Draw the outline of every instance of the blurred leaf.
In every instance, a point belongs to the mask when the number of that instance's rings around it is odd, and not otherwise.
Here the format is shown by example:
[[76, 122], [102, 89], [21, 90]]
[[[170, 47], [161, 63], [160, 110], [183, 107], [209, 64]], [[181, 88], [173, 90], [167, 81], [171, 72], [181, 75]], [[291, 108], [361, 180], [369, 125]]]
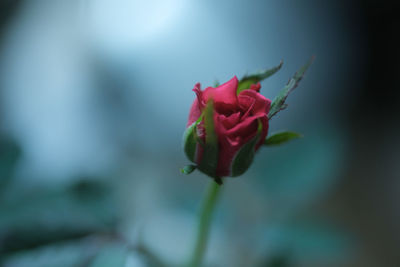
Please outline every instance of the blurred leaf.
[[290, 256], [288, 253], [287, 255], [283, 254], [277, 254], [264, 261], [264, 262], [259, 265], [259, 267], [289, 267], [294, 265], [291, 262]]
[[11, 180], [13, 176], [16, 165], [21, 155], [21, 150], [19, 146], [13, 141], [8, 139], [0, 139], [0, 190], [6, 186]]
[[246, 75], [240, 80], [238, 85], [237, 94], [246, 89], [249, 89], [252, 84], [255, 84], [271, 76], [277, 72], [282, 67], [283, 63], [283, 61], [281, 61], [279, 65], [269, 69], [261, 71], [257, 73], [248, 76]]
[[81, 181], [68, 188], [36, 188], [28, 189], [20, 187], [9, 188], [7, 191], [8, 198], [5, 198], [0, 204], [0, 254], [12, 251], [37, 247], [52, 242], [78, 238], [95, 233], [105, 233], [112, 232], [115, 226], [116, 220], [116, 215], [111, 188], [99, 181]]
[[[292, 218], [286, 223], [281, 221], [269, 224], [264, 233], [265, 249], [269, 251], [274, 250], [279, 253], [275, 255], [283, 260], [285, 258], [287, 263], [291, 263], [298, 266], [291, 261], [309, 262], [319, 262], [324, 263], [330, 266], [342, 266], [339, 261], [346, 262], [349, 253], [351, 254], [355, 244], [349, 232], [333, 224], [328, 220], [321, 220], [321, 218], [310, 218], [308, 213], [305, 220], [301, 220]], [[324, 266], [322, 264], [315, 266]], [[330, 264], [337, 263], [334, 265]]]
[[285, 146], [271, 146], [266, 149], [259, 151], [259, 158], [263, 158], [262, 162], [268, 163], [266, 164], [257, 164], [257, 167], [252, 169], [256, 172], [257, 179], [257, 183], [264, 188], [266, 201], [274, 208], [269, 214], [269, 218], [276, 216], [279, 217], [288, 215], [294, 212], [297, 212], [317, 199], [321, 198], [329, 192], [335, 184], [336, 179], [341, 175], [347, 157], [346, 151], [349, 141], [347, 135], [330, 122], [326, 122], [326, 125], [320, 125], [317, 127], [308, 128], [305, 132], [307, 138], [302, 139], [301, 142], [293, 142], [289, 145]]
[[146, 259], [147, 267], [163, 267], [170, 266], [165, 263], [156, 255], [146, 247], [142, 244], [140, 245], [139, 245], [135, 248], [137, 252], [141, 254]]
[[24, 250], [6, 255], [2, 254], [0, 261], [0, 266], [9, 267], [52, 267], [56, 266], [63, 267], [81, 267], [88, 266], [88, 264], [98, 252], [107, 242], [111, 242], [106, 237], [92, 236], [91, 237], [69, 241], [58, 242], [28, 250]]
[[301, 134], [294, 132], [286, 131], [284, 132], [280, 132], [272, 134], [268, 137], [266, 139], [264, 143], [264, 145], [270, 146], [283, 144], [289, 141], [295, 139], [300, 138], [303, 136]]
[[110, 192], [110, 188], [104, 183], [96, 181], [86, 180], [81, 180], [68, 187], [67, 189], [67, 193], [69, 193], [76, 198], [81, 201], [97, 201], [102, 198], [107, 198], [107, 194], [111, 193]]
[[192, 173], [197, 167], [194, 165], [188, 165], [180, 169], [181, 173], [185, 174], [187, 175]]
[[115, 235], [94, 235], [87, 237], [70, 241], [65, 241], [53, 243], [28, 250], [24, 250], [16, 253], [12, 253], [0, 259], [0, 266], [9, 267], [52, 267], [56, 266], [65, 267], [107, 267], [130, 266], [163, 267], [167, 266], [158, 258], [152, 253], [143, 247], [130, 248], [126, 243]]
[[107, 246], [101, 250], [99, 254], [96, 256], [90, 265], [90, 267], [125, 267], [126, 265], [127, 260], [129, 252], [126, 246], [125, 246], [118, 244], [113, 244]]
[[274, 99], [272, 102], [268, 117], [270, 119], [280, 111], [286, 108], [287, 106], [285, 103], [286, 99], [291, 92], [296, 88], [303, 77], [305, 73], [308, 68], [312, 63], [314, 59], [314, 57], [312, 57], [307, 64], [300, 68], [298, 72], [296, 72], [294, 76], [291, 78], [287, 84]]
[[168, 266], [164, 263], [154, 254], [145, 247], [141, 245], [134, 248], [130, 248], [126, 245], [121, 243], [115, 243], [115, 242], [107, 245], [94, 257], [89, 266], [92, 267], [116, 267], [135, 266], [158, 267], [165, 267]]

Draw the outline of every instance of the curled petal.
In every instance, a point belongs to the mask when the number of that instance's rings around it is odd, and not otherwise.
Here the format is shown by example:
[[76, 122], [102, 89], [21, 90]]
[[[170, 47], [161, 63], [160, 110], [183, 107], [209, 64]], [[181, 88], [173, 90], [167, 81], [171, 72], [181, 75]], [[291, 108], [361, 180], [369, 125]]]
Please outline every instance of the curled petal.
[[256, 90], [254, 91], [259, 92], [261, 88], [261, 85], [259, 81], [257, 84], [251, 84], [250, 87], [251, 90]]
[[257, 134], [257, 128], [258, 126], [257, 117], [248, 117], [248, 118], [240, 122], [232, 128], [228, 130], [223, 127], [222, 128], [222, 124], [217, 125], [217, 131], [219, 138], [219, 144], [220, 148], [219, 153], [219, 157], [217, 169], [217, 175], [224, 176], [230, 176], [231, 169], [230, 168], [232, 161], [234, 157], [241, 147], [241, 146], [247, 142]]
[[226, 129], [230, 129], [234, 127], [239, 122], [241, 115], [240, 117], [240, 112], [237, 112], [231, 115], [227, 116], [223, 115], [218, 115], [218, 122], [216, 122], [220, 124]]
[[196, 94], [197, 98], [193, 103], [190, 110], [187, 125], [186, 127], [188, 127], [194, 122], [201, 116], [201, 113], [205, 105], [205, 104], [202, 97], [203, 93], [200, 83], [196, 83], [193, 89], [191, 90], [194, 91]]
[[194, 123], [201, 115], [201, 110], [199, 106], [199, 102], [196, 100], [195, 100], [192, 105], [190, 110], [189, 115], [188, 121], [186, 127], [188, 127]]
[[258, 116], [252, 116], [246, 118], [232, 128], [226, 131], [225, 134], [228, 136], [240, 136], [244, 139], [247, 139], [248, 136], [257, 133], [258, 124], [257, 122]]
[[242, 118], [244, 119], [251, 115], [251, 111], [252, 111], [256, 101], [254, 98], [244, 94], [240, 94], [238, 97], [239, 106], [244, 114], [243, 114]]
[[235, 75], [231, 80], [215, 88], [211, 87], [206, 88], [203, 93], [203, 99], [206, 103], [212, 98], [215, 104], [215, 109], [220, 113], [225, 114], [229, 114], [237, 110], [237, 95], [236, 93], [238, 84], [238, 80]]
[[201, 89], [201, 85], [200, 83], [196, 83], [193, 89], [191, 90], [194, 91], [196, 94], [197, 98], [200, 109], [203, 109], [205, 105], [205, 101], [203, 99], [203, 91]]
[[270, 100], [266, 98], [262, 95], [255, 91], [250, 89], [246, 89], [248, 90], [244, 90], [239, 94], [238, 98], [240, 99], [244, 97], [245, 96], [249, 97], [255, 100], [254, 106], [252, 108], [252, 113], [253, 115], [257, 115], [268, 114], [271, 104], [271, 100]]

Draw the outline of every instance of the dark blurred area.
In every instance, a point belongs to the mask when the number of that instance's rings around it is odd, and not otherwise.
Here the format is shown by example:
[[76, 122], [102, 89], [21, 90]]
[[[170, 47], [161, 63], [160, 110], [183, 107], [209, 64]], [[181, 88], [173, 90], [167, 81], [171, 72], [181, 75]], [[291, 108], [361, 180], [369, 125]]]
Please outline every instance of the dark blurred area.
[[351, 161], [336, 193], [326, 203], [335, 214], [339, 212], [343, 218], [359, 236], [362, 248], [361, 253], [371, 257], [365, 257], [362, 266], [396, 266], [400, 264], [400, 256], [397, 252], [400, 245], [400, 210], [398, 206], [400, 191], [400, 170], [396, 161], [400, 156], [400, 145], [394, 138], [400, 134], [398, 119], [400, 108], [400, 96], [399, 87], [394, 80], [400, 68], [397, 63], [400, 58], [400, 54], [397, 48], [400, 44], [396, 34], [400, 25], [400, 19], [396, 14], [399, 10], [399, 5], [394, 1], [360, 1], [360, 7], [363, 12], [363, 23], [367, 30], [366, 34], [368, 50], [365, 74], [357, 89], [358, 94], [348, 112], [346, 123], [351, 135]]
[[212, 235], [204, 266], [258, 266], [262, 267], [333, 266], [387, 267], [400, 266], [400, 165], [396, 162], [400, 157], [400, 91], [396, 79], [399, 70], [399, 6], [393, 1], [229, 1], [190, 3], [180, 0], [156, 1], [42, 1], [2, 0], [0, 8], [0, 267], [44, 266], [179, 266], [187, 259], [193, 242], [197, 210], [208, 179], [198, 172], [187, 177], [179, 174], [179, 168], [187, 163], [181, 148], [181, 139], [190, 105], [194, 98], [191, 88], [199, 80], [204, 88], [215, 81], [273, 66], [283, 59], [285, 64], [281, 71], [263, 83], [262, 93], [272, 99], [295, 71], [313, 55], [317, 57], [298, 89], [288, 98], [289, 107], [270, 122], [271, 131], [286, 129], [302, 132], [305, 137], [280, 147], [263, 149], [245, 176], [226, 182], [213, 224]]

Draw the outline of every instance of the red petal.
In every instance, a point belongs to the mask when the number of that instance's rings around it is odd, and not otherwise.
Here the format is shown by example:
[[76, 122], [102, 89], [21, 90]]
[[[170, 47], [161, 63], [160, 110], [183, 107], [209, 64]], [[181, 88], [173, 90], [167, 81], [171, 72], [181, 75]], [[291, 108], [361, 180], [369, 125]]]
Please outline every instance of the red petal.
[[238, 102], [237, 101], [237, 93], [236, 95], [238, 84], [238, 80], [235, 75], [231, 80], [215, 88], [211, 87], [206, 88], [203, 93], [203, 99], [205, 103], [212, 98], [214, 102], [215, 108], [219, 113], [229, 114], [236, 111]]
[[232, 128], [239, 122], [240, 118], [240, 111], [229, 116], [222, 115], [218, 115], [218, 121], [217, 123], [222, 125], [227, 130]]
[[242, 146], [246, 143], [257, 134], [258, 124], [257, 120], [258, 116], [253, 116], [245, 119], [237, 124], [231, 129], [227, 130], [221, 124], [217, 124], [217, 130], [219, 137], [219, 159], [217, 169], [217, 175], [221, 176], [229, 176], [231, 164], [234, 157]]
[[259, 81], [257, 84], [251, 84], [250, 88], [251, 90], [255, 90], [255, 91], [259, 92], [261, 88], [261, 85]]
[[257, 115], [268, 114], [270, 108], [271, 102], [272, 101], [268, 99], [259, 93], [253, 90], [249, 89], [245, 90], [244, 90], [239, 94], [238, 99], [243, 99], [243, 96], [252, 97], [255, 101], [254, 105], [252, 108], [252, 113], [253, 115]]
[[193, 89], [191, 90], [194, 91], [196, 93], [197, 99], [199, 103], [199, 107], [202, 109], [205, 105], [205, 103], [203, 99], [203, 90], [202, 92], [200, 83], [196, 83]]
[[192, 105], [190, 110], [189, 115], [188, 121], [186, 127], [188, 127], [196, 121], [201, 115], [201, 110], [199, 106], [199, 104], [197, 100], [195, 100]]
[[247, 139], [246, 137], [253, 134], [257, 132], [258, 127], [258, 123], [257, 122], [258, 116], [251, 116], [246, 118], [234, 127], [226, 131], [225, 134], [229, 136], [239, 136], [243, 138], [243, 139]]
[[199, 118], [201, 114], [201, 111], [205, 105], [205, 104], [202, 98], [203, 90], [202, 92], [200, 83], [196, 83], [193, 89], [191, 90], [194, 91], [196, 94], [197, 98], [193, 103], [190, 110], [189, 115], [189, 117], [186, 128], [187, 127], [189, 126]]
[[254, 105], [256, 101], [255, 99], [249, 96], [245, 95], [239, 94], [238, 99], [239, 105], [241, 109], [244, 113], [242, 117], [244, 119], [250, 115], [250, 113], [253, 109]]

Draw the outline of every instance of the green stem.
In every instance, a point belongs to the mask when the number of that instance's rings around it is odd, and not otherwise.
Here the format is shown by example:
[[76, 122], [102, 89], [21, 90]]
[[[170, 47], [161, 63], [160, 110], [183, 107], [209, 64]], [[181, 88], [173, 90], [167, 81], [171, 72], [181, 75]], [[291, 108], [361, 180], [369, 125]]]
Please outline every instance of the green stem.
[[220, 190], [220, 186], [213, 179], [209, 185], [202, 203], [201, 210], [197, 232], [196, 242], [195, 245], [194, 250], [189, 263], [189, 267], [197, 267], [201, 266], [202, 260], [206, 250], [209, 233], [210, 225], [213, 212]]

